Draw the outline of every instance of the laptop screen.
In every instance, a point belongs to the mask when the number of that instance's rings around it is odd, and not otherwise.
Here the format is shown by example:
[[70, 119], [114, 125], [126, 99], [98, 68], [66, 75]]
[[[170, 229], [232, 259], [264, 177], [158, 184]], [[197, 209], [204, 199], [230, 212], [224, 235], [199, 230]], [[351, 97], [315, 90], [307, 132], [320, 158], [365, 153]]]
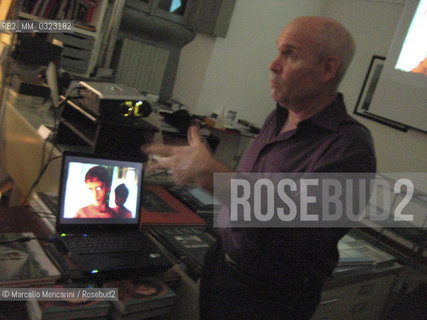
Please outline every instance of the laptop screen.
[[139, 225], [142, 193], [143, 173], [143, 165], [142, 160], [115, 156], [103, 156], [92, 154], [82, 154], [71, 152], [64, 152], [61, 177], [57, 230], [75, 230], [99, 227], [118, 226], [129, 226], [137, 229]]

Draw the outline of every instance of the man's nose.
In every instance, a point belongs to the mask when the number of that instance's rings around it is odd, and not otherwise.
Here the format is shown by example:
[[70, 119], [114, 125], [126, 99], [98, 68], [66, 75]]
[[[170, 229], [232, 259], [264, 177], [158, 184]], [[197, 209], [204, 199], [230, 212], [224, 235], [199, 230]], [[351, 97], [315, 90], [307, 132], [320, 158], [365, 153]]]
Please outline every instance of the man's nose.
[[280, 71], [280, 63], [279, 58], [274, 59], [272, 62], [271, 62], [269, 66], [269, 70], [274, 72], [276, 73]]

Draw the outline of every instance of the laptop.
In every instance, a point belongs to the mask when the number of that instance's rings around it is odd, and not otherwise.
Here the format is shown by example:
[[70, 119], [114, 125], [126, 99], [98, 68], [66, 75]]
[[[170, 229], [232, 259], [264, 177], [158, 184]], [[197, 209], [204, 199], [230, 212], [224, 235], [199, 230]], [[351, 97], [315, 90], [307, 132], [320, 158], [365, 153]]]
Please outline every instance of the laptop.
[[56, 229], [59, 238], [71, 259], [83, 274], [102, 274], [135, 270], [146, 271], [164, 271], [173, 265], [146, 233], [139, 231], [143, 185], [144, 164], [141, 159], [137, 159], [121, 156], [88, 154], [65, 151], [63, 155]]

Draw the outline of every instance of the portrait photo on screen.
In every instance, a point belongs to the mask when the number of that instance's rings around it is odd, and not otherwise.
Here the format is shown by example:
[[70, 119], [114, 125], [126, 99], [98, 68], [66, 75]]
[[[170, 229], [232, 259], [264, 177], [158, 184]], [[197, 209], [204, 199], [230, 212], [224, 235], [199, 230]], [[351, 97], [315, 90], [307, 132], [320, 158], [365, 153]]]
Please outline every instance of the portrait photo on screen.
[[138, 202], [138, 174], [136, 168], [77, 162], [70, 162], [68, 165], [68, 173], [65, 187], [64, 208], [64, 218], [134, 218]]
[[427, 0], [422, 0], [419, 4], [411, 22], [400, 53], [395, 68], [402, 71], [420, 73], [427, 76], [427, 43], [426, 39], [427, 27]]

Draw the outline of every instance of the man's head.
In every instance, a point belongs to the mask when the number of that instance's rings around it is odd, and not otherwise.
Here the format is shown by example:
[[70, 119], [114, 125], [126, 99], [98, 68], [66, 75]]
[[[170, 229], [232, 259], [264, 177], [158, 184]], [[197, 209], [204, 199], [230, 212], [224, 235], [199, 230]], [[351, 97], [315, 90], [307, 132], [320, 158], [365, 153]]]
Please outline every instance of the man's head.
[[110, 190], [111, 182], [111, 178], [108, 172], [104, 167], [100, 166], [95, 166], [88, 170], [85, 177], [85, 181], [86, 185], [91, 193], [93, 197], [93, 204], [97, 206], [105, 203], [106, 195]]
[[115, 189], [115, 201], [116, 205], [121, 206], [126, 202], [129, 192], [129, 191], [125, 184], [119, 184]]
[[270, 85], [272, 89], [272, 97], [282, 106], [291, 108], [299, 105], [303, 105], [325, 95], [332, 96], [336, 95], [337, 88], [353, 58], [355, 47], [353, 39], [349, 32], [339, 23], [335, 20], [323, 17], [309, 16], [295, 19], [284, 28], [277, 41], [279, 55], [270, 65], [271, 74]]

